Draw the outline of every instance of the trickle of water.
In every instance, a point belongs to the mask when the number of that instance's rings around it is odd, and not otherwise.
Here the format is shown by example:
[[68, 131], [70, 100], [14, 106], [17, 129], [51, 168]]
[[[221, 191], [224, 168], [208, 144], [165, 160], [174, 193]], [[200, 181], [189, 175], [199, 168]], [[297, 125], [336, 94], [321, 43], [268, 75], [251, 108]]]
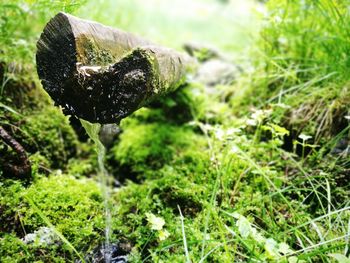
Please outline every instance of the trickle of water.
[[98, 155], [99, 178], [101, 187], [101, 190], [104, 202], [105, 224], [105, 242], [103, 250], [104, 257], [106, 263], [110, 263], [111, 259], [111, 254], [110, 250], [111, 246], [110, 242], [111, 232], [111, 212], [110, 199], [109, 182], [109, 178], [108, 173], [104, 165], [105, 154], [106, 152], [105, 148], [99, 138], [99, 133], [101, 128], [101, 124], [96, 123], [94, 124], [87, 121], [81, 119], [81, 124], [85, 129], [88, 135], [94, 142], [96, 151]]

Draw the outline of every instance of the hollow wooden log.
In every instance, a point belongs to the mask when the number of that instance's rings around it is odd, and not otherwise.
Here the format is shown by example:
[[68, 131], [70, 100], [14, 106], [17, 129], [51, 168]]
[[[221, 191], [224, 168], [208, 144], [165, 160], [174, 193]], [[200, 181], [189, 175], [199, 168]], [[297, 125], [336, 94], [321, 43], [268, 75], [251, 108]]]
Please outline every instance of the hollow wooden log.
[[66, 114], [70, 114], [94, 123], [116, 123], [133, 112], [156, 98], [174, 90], [184, 82], [187, 73], [195, 67], [195, 62], [188, 56], [170, 49], [155, 45], [137, 36], [94, 22], [85, 20], [63, 13], [59, 13], [47, 23], [37, 43], [37, 52], [36, 57], [38, 74], [44, 88], [57, 104], [61, 106]]

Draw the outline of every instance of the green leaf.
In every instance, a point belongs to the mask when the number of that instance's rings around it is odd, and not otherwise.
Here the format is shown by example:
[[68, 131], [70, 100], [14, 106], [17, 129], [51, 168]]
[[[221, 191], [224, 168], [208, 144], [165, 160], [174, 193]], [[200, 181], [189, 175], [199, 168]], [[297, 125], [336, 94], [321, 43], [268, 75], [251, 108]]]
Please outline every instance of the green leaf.
[[162, 229], [165, 224], [165, 222], [163, 218], [155, 216], [154, 214], [150, 213], [145, 213], [147, 220], [149, 223], [152, 230], [162, 230]]
[[252, 232], [252, 228], [250, 222], [245, 217], [241, 215], [236, 223], [236, 225], [240, 234], [243, 238], [247, 238]]
[[18, 115], [22, 115], [10, 107], [0, 102], [0, 107], [3, 108], [8, 111], [12, 113]]
[[283, 127], [280, 126], [275, 124], [270, 124], [270, 125], [278, 136], [282, 136], [282, 137], [286, 135], [289, 135], [289, 131]]
[[293, 252], [294, 251], [290, 249], [289, 245], [283, 242], [281, 243], [280, 243], [278, 248], [278, 252], [284, 255], [288, 254]]
[[264, 247], [266, 251], [269, 258], [277, 258], [279, 256], [278, 249], [278, 244], [274, 239], [270, 238], [266, 239], [265, 245]]
[[332, 257], [337, 260], [338, 263], [350, 263], [350, 258], [345, 256], [345, 255], [337, 253], [332, 253], [334, 254], [327, 254], [331, 257]]
[[306, 263], [306, 261], [304, 260], [299, 260], [296, 256], [292, 256], [288, 258], [288, 263]]
[[160, 241], [162, 241], [166, 239], [170, 236], [170, 234], [167, 230], [163, 229], [165, 230], [159, 230], [158, 237]]

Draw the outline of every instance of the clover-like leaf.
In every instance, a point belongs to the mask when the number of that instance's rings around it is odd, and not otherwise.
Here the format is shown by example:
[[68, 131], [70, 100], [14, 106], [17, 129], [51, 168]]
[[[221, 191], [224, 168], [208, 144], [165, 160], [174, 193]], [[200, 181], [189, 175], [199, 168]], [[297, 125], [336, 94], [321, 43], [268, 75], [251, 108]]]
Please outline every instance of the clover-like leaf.
[[152, 230], [162, 230], [162, 229], [165, 224], [165, 222], [163, 218], [155, 216], [153, 213], [146, 213], [146, 218]]

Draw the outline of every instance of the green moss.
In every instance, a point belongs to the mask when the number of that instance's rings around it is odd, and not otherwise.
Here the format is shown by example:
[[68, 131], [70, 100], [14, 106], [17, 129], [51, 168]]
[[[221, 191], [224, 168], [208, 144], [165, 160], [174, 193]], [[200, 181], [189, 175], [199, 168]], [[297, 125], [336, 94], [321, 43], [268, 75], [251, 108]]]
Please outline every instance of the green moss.
[[206, 112], [210, 109], [212, 110], [212, 106], [203, 94], [204, 92], [204, 88], [201, 84], [186, 84], [174, 91], [166, 95], [159, 98], [148, 105], [134, 112], [131, 116], [139, 121], [144, 123], [155, 122], [163, 122], [175, 125], [187, 124], [196, 118], [205, 119]]
[[20, 220], [18, 208], [21, 207], [21, 192], [25, 189], [20, 182], [11, 180], [0, 181], [0, 219], [1, 223], [0, 228], [0, 232], [5, 233], [21, 233], [22, 231], [20, 223]]
[[112, 149], [112, 160], [115, 160], [121, 166], [126, 166], [130, 168], [132, 172], [136, 172], [142, 176], [152, 176], [155, 170], [159, 169], [165, 165], [181, 160], [185, 162], [189, 160], [188, 154], [187, 152], [194, 147], [202, 147], [205, 151], [206, 144], [204, 138], [194, 133], [191, 128], [185, 127], [181, 127], [163, 123], [137, 124], [137, 120], [130, 120], [123, 123], [121, 127], [125, 131], [121, 134], [119, 142]]
[[217, 55], [214, 51], [208, 48], [204, 47], [201, 47], [203, 48], [193, 50], [192, 52], [193, 52], [192, 56], [196, 57], [200, 62], [204, 62], [208, 60], [209, 59], [215, 58]]
[[87, 176], [94, 174], [96, 171], [97, 170], [95, 166], [94, 166], [96, 161], [91, 159], [71, 159], [67, 167], [67, 171], [69, 171], [69, 175], [70, 174], [76, 177]]
[[89, 38], [85, 36], [81, 36], [83, 37], [79, 37], [76, 41], [78, 47], [77, 48], [81, 53], [77, 54], [80, 56], [79, 59], [84, 65], [89, 65], [108, 66], [111, 64], [116, 62], [112, 55], [111, 55], [109, 51], [103, 49], [97, 45], [95, 40], [93, 38]]
[[0, 235], [0, 258], [1, 262], [5, 263], [20, 262], [41, 262], [37, 260], [36, 260], [32, 253], [31, 252], [25, 244], [17, 237], [13, 235], [10, 234]]
[[[26, 251], [30, 251], [29, 258], [24, 257], [24, 262], [30, 261], [35, 253], [35, 260], [42, 260], [44, 261], [54, 259], [55, 262], [66, 262], [74, 258], [69, 245], [62, 240], [52, 245], [45, 245], [35, 246], [30, 244], [26, 245], [18, 239], [28, 233], [32, 233], [42, 227], [47, 227], [50, 222], [55, 228], [55, 232], [61, 233], [70, 243], [76, 249], [81, 252], [91, 251], [103, 238], [102, 234], [104, 226], [101, 196], [98, 186], [94, 181], [87, 179], [82, 179], [78, 180], [71, 176], [65, 175], [59, 175], [39, 179], [26, 189], [19, 182], [7, 180], [2, 182], [0, 203], [2, 227], [0, 229], [0, 240], [4, 246], [8, 248], [10, 240], [15, 240], [13, 247], [7, 252], [0, 255], [10, 262], [10, 260], [16, 261], [16, 253], [22, 254]], [[13, 233], [11, 236], [4, 233]]]
[[[23, 195], [24, 200], [31, 200], [37, 207], [51, 222], [56, 228], [60, 232], [69, 240], [73, 240], [74, 245], [78, 247], [83, 246], [83, 243], [96, 237], [96, 231], [100, 227], [102, 228], [101, 208], [100, 204], [101, 198], [98, 187], [92, 180], [86, 179], [82, 179], [78, 180], [70, 176], [52, 176], [49, 178], [42, 178], [27, 189]], [[43, 219], [40, 217], [35, 209], [32, 206], [31, 209], [23, 211], [23, 224], [30, 229], [36, 229], [40, 226], [45, 225]], [[84, 221], [84, 228], [81, 227]]]
[[[27, 109], [26, 115], [20, 115], [12, 113], [8, 111], [4, 113], [2, 120], [4, 124], [4, 128], [21, 144], [29, 156], [33, 154], [40, 155], [44, 158], [42, 165], [48, 168], [58, 168], [63, 169], [70, 158], [77, 153], [77, 137], [73, 129], [69, 124], [68, 117], [64, 116], [60, 110], [52, 106], [47, 105], [43, 107], [38, 107], [34, 110]], [[11, 155], [13, 156], [17, 155], [9, 148], [5, 149], [0, 142], [0, 149], [3, 148], [4, 160], [9, 160]], [[38, 158], [33, 157], [34, 164]]]
[[40, 111], [34, 112], [29, 116], [24, 118], [20, 127], [22, 133], [17, 134], [18, 140], [25, 145], [30, 152], [34, 153], [38, 150], [41, 155], [51, 162], [51, 167], [56, 168], [62, 168], [67, 162], [69, 158], [76, 154], [77, 141], [77, 137], [74, 131], [70, 125], [67, 117], [62, 114], [60, 110], [50, 106], [48, 106]]
[[[181, 231], [179, 227], [178, 212], [178, 204], [181, 208], [183, 213], [186, 217], [200, 217], [204, 205], [203, 200], [207, 193], [207, 189], [203, 186], [192, 183], [191, 180], [178, 174], [174, 171], [170, 169], [163, 169], [161, 178], [156, 180], [150, 180], [141, 185], [131, 183], [125, 188], [115, 194], [114, 197], [116, 204], [116, 215], [114, 223], [114, 228], [119, 229], [121, 235], [125, 237], [135, 244], [134, 251], [137, 254], [141, 254], [143, 258], [150, 256], [154, 261], [158, 257], [155, 253], [154, 256], [149, 255], [155, 252], [158, 248], [181, 240]], [[145, 214], [150, 212], [165, 219], [165, 229], [170, 232], [170, 237], [164, 241], [159, 240], [156, 232], [152, 231], [147, 223]], [[161, 258], [166, 261], [170, 258], [182, 258], [181, 244], [174, 246], [179, 250], [177, 254], [172, 256], [164, 251]], [[193, 222], [193, 227], [195, 230], [198, 226]]]
[[154, 110], [159, 110], [151, 113], [161, 114], [161, 118], [159, 120], [172, 123], [179, 124], [183, 124], [192, 121], [195, 117], [202, 118], [205, 112], [208, 108], [207, 101], [203, 95], [204, 89], [203, 85], [195, 84], [186, 84], [181, 87], [175, 91], [165, 96], [160, 98], [156, 101], [152, 102], [148, 107]]

